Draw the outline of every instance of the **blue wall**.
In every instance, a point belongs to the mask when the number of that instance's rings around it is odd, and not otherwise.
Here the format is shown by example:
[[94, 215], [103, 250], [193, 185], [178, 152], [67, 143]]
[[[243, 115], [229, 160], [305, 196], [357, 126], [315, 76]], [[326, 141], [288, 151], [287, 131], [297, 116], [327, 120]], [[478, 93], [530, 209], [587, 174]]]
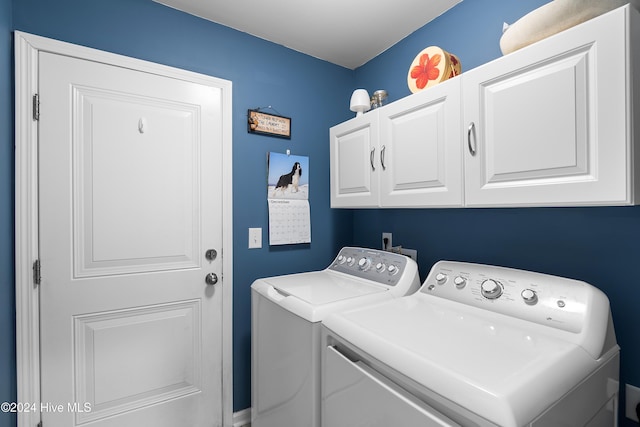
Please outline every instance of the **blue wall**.
[[[160, 5], [148, 0], [0, 0], [0, 221], [0, 356], [0, 401], [15, 401], [15, 368], [13, 242], [13, 172], [12, 51], [10, 30], [14, 29], [199, 72], [233, 81], [234, 231], [234, 411], [250, 407], [250, 285], [256, 277], [323, 268], [344, 243], [378, 247], [382, 230], [394, 232], [394, 243], [418, 249], [422, 278], [438, 259], [456, 259], [525, 268], [585, 280], [603, 289], [610, 297], [622, 353], [622, 381], [640, 385], [640, 368], [632, 362], [640, 359], [640, 347], [634, 327], [640, 323], [640, 314], [633, 303], [640, 298], [640, 287], [633, 282], [636, 245], [640, 236], [640, 207], [617, 208], [366, 210], [333, 210], [329, 209], [328, 128], [352, 116], [347, 107], [352, 88], [388, 89], [391, 101], [409, 95], [405, 77], [411, 60], [424, 47], [436, 44], [459, 56], [466, 71], [501, 55], [498, 44], [503, 20], [510, 23], [547, 0], [467, 0], [356, 71], [350, 71]], [[269, 248], [266, 244], [268, 225], [266, 202], [266, 152], [284, 152], [288, 147], [295, 154], [310, 156], [312, 244]], [[291, 141], [246, 134], [246, 109], [271, 105], [281, 114], [292, 118], [293, 137]], [[248, 227], [263, 227], [264, 248], [247, 250]], [[15, 418], [0, 413], [0, 427], [15, 426]]]
[[[436, 261], [446, 259], [486, 263], [526, 269], [579, 279], [597, 286], [609, 296], [621, 352], [621, 382], [640, 386], [640, 335], [636, 329], [640, 322], [640, 311], [637, 304], [640, 294], [635, 267], [640, 260], [640, 207], [605, 207], [601, 208], [571, 208], [364, 210], [354, 211], [354, 245], [379, 246], [381, 232], [392, 231], [394, 244], [417, 249], [422, 280]], [[548, 1], [543, 0], [524, 0], [515, 2], [499, 0], [466, 0], [356, 71], [357, 86], [370, 90], [387, 89], [392, 100], [410, 95], [406, 80], [408, 68], [414, 57], [425, 47], [435, 44], [458, 56], [465, 71], [501, 56], [499, 44], [503, 20], [510, 23]], [[621, 417], [621, 425], [637, 425]]]
[[[13, 111], [12, 56], [13, 51], [11, 31], [12, 23], [11, 17], [12, 5], [11, 0], [0, 0], [0, 343], [0, 402], [15, 401], [16, 397], [15, 368], [15, 318], [14, 267], [13, 250], [14, 246], [13, 231], [13, 178], [14, 174], [13, 159]], [[0, 426], [7, 426], [15, 424], [16, 416], [0, 413]]]
[[[324, 268], [339, 248], [351, 240], [351, 212], [330, 210], [328, 165], [329, 161], [328, 128], [352, 116], [347, 104], [355, 82], [354, 72], [161, 5], [148, 0], [58, 0], [54, 2], [35, 0], [0, 0], [4, 10], [0, 10], [0, 72], [2, 89], [11, 83], [4, 75], [11, 75], [13, 66], [10, 61], [9, 30], [12, 25], [13, 29], [224, 78], [233, 81], [234, 308], [234, 410], [250, 407], [250, 284], [258, 277]], [[290, 148], [292, 154], [310, 156], [310, 197], [312, 228], [312, 244], [269, 248], [266, 191], [266, 155], [268, 151], [283, 152]], [[9, 111], [11, 96], [2, 96], [0, 107], [0, 250], [1, 275], [0, 281], [0, 333], [3, 344], [0, 348], [0, 376], [9, 378], [0, 384], [0, 400], [11, 400], [15, 390], [13, 301], [12, 250], [12, 196], [13, 176], [10, 125], [13, 119]], [[292, 139], [288, 140], [248, 134], [246, 128], [246, 109], [270, 105], [281, 114], [292, 118]], [[264, 248], [248, 250], [248, 227], [262, 227]], [[0, 414], [0, 427], [11, 425], [6, 415]], [[10, 20], [13, 6], [13, 25]]]

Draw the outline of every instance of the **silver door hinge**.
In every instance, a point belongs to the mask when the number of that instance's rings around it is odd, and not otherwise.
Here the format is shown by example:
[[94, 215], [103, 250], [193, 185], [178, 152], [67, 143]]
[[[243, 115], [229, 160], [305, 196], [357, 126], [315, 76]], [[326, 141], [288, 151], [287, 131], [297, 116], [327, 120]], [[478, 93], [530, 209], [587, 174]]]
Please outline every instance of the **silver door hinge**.
[[33, 264], [33, 278], [34, 284], [39, 285], [40, 285], [41, 281], [41, 264], [39, 260], [35, 260]]
[[33, 112], [33, 119], [34, 121], [38, 121], [40, 116], [40, 107], [39, 94], [34, 94], [32, 100], [33, 104], [32, 108]]

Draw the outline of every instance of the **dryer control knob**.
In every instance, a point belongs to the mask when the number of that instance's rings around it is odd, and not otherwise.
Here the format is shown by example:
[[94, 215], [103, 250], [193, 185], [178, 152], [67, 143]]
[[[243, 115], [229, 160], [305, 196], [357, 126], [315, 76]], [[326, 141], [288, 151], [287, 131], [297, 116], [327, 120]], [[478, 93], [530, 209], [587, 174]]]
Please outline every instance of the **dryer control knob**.
[[465, 287], [467, 282], [465, 278], [461, 276], [457, 276], [454, 280], [454, 285], [455, 283], [456, 288], [461, 289]]
[[370, 267], [371, 265], [371, 261], [369, 258], [363, 257], [358, 261], [358, 268], [363, 271], [367, 271]]
[[384, 271], [386, 267], [384, 263], [379, 262], [379, 263], [376, 264], [376, 271], [379, 273], [385, 272]]
[[538, 302], [538, 298], [536, 292], [530, 289], [526, 289], [521, 292], [521, 296], [526, 304], [530, 305], [534, 305]]
[[389, 265], [387, 269], [390, 275], [394, 275], [398, 273], [399, 269], [394, 265]]
[[443, 273], [438, 273], [435, 278], [437, 283], [437, 284], [441, 285], [445, 283], [447, 280], [447, 275]]
[[502, 295], [503, 289], [500, 283], [492, 279], [488, 279], [483, 281], [481, 285], [481, 294], [485, 297], [489, 299], [497, 299]]

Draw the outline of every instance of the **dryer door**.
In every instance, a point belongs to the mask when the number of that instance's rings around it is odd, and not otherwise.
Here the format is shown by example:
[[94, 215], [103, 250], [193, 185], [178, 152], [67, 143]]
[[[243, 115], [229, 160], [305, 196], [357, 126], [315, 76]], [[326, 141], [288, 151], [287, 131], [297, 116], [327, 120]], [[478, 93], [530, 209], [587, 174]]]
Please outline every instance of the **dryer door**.
[[373, 426], [420, 427], [461, 427], [454, 422], [360, 362], [353, 362], [332, 346], [326, 346], [324, 355], [325, 361], [322, 388], [322, 425], [328, 427], [350, 427], [360, 425]]

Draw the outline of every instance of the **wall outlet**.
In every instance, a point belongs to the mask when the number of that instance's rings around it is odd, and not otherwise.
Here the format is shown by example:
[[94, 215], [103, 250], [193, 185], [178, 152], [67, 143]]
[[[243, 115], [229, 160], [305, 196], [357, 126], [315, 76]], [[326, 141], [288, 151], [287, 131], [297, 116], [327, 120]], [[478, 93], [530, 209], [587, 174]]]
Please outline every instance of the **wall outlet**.
[[[390, 251], [393, 246], [392, 243], [392, 233], [388, 232], [382, 232], [381, 248], [384, 250]], [[386, 242], [386, 246], [385, 243], [385, 239], [389, 239]]]
[[640, 403], [640, 388], [636, 387], [626, 384], [625, 387], [626, 409], [626, 417], [637, 422], [640, 422], [637, 415], [636, 408]]

